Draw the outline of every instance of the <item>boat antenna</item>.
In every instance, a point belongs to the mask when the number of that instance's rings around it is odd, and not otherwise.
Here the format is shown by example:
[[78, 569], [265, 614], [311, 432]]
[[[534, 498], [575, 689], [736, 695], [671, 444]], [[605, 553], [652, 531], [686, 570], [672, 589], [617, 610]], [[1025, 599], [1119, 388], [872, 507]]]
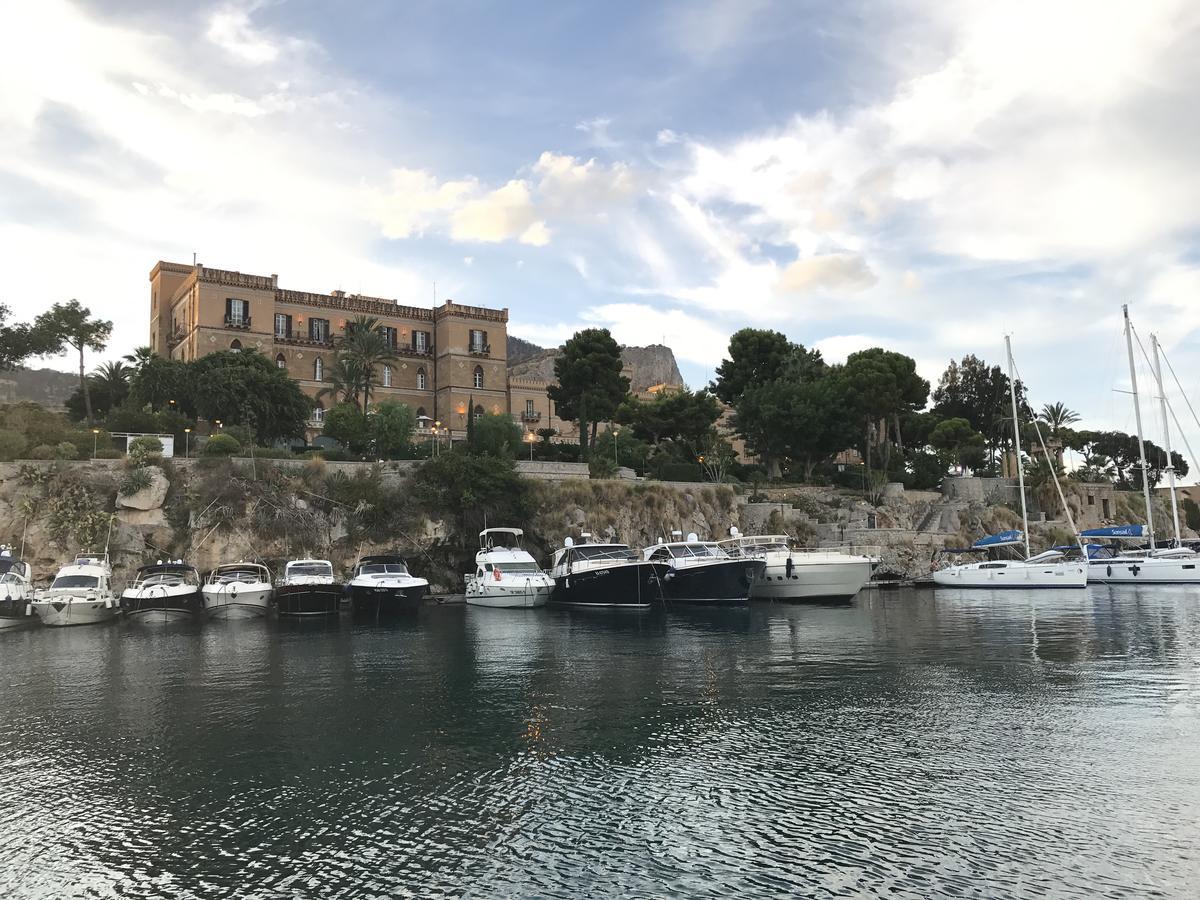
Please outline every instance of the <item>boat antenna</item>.
[[21, 542], [21, 547], [19, 555], [20, 559], [24, 560], [24, 550], [29, 520], [28, 515], [24, 518]]
[[1168, 476], [1175, 543], [1176, 548], [1181, 546], [1181, 538], [1176, 488], [1175, 471], [1172, 460], [1172, 452], [1165, 391], [1163, 386], [1158, 339], [1156, 333], [1151, 333], [1150, 338], [1154, 364], [1154, 375], [1159, 396], [1164, 442], [1167, 463], [1165, 469]]
[[1150, 549], [1156, 549], [1148, 475], [1148, 468], [1145, 451], [1142, 422], [1136, 376], [1136, 369], [1133, 351], [1132, 334], [1132, 326], [1128, 311], [1128, 305], [1124, 304], [1122, 308], [1124, 320], [1131, 384], [1131, 392], [1133, 397], [1140, 463], [1147, 529], [1149, 533]]
[[1015, 460], [1019, 484], [1020, 504], [1023, 527], [1023, 535], [1027, 559], [1031, 556], [1028, 517], [1026, 504], [1023, 470], [1021, 462], [1021, 442], [1015, 386], [1015, 366], [1012, 354], [1010, 336], [1005, 335], [1005, 343], [1009, 380], [1010, 396], [1014, 434]]
[[108, 532], [106, 537], [105, 550], [104, 549], [105, 560], [107, 561], [109, 557], [109, 547], [111, 539], [112, 528], [115, 518], [115, 514], [109, 514]]

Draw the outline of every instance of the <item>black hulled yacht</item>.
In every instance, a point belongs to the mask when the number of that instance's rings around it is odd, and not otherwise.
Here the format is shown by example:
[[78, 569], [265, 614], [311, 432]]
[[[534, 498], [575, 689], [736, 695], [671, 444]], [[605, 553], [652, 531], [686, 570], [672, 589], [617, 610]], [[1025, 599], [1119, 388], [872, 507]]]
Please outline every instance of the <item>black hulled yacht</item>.
[[290, 560], [286, 565], [282, 579], [275, 584], [275, 596], [277, 611], [280, 616], [299, 617], [330, 616], [338, 614], [344, 594], [342, 587], [336, 581], [332, 564], [329, 560], [309, 559]]
[[152, 564], [138, 568], [133, 580], [122, 593], [119, 603], [124, 614], [133, 621], [160, 622], [191, 619], [202, 610], [200, 577], [196, 568], [180, 560], [160, 560]]
[[397, 555], [371, 555], [360, 558], [347, 585], [354, 613], [358, 615], [384, 615], [418, 611], [429, 589], [428, 581], [410, 574], [405, 560]]
[[550, 574], [554, 581], [550, 602], [554, 604], [601, 607], [647, 608], [662, 600], [662, 580], [670, 571], [669, 567], [658, 562], [642, 560], [628, 545], [616, 543], [590, 543], [586, 534], [578, 545], [569, 537], [555, 554]]
[[669, 571], [663, 578], [664, 595], [668, 601], [713, 604], [747, 603], [749, 599], [751, 588], [756, 578], [762, 576], [766, 565], [763, 559], [733, 558], [715, 542], [702, 542], [693, 534], [688, 534], [687, 540], [663, 541], [644, 549], [642, 556], [646, 560], [669, 566]]

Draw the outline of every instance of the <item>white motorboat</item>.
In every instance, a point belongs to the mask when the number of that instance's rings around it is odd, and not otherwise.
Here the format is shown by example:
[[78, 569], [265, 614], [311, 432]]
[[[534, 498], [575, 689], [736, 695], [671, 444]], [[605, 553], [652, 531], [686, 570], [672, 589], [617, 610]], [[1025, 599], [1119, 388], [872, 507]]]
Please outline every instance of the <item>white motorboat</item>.
[[0, 629], [20, 627], [35, 622], [31, 605], [33, 594], [31, 569], [28, 563], [18, 558], [9, 545], [0, 545]]
[[344, 593], [335, 576], [331, 561], [316, 559], [299, 559], [290, 561], [286, 564], [283, 577], [276, 585], [276, 603], [279, 615], [289, 617], [306, 617], [335, 615], [339, 612]]
[[367, 555], [360, 558], [347, 585], [354, 614], [379, 617], [404, 613], [416, 613], [420, 609], [430, 585], [426, 579], [411, 575], [406, 562], [400, 555]]
[[719, 541], [718, 545], [734, 558], [759, 559], [765, 563], [764, 572], [752, 582], [751, 599], [788, 600], [821, 599], [849, 599], [856, 595], [869, 579], [874, 559], [846, 548], [796, 549], [788, 535], [769, 535], [755, 536], [743, 535], [733, 529], [730, 539]]
[[521, 545], [523, 530], [516, 528], [490, 528], [479, 532], [480, 548], [476, 555], [476, 572], [465, 575], [465, 602], [472, 605], [502, 608], [530, 608], [546, 605], [554, 586], [554, 580], [540, 569], [535, 559]]
[[31, 604], [34, 612], [45, 625], [57, 627], [62, 626], [96, 624], [113, 620], [120, 612], [119, 602], [111, 587], [111, 569], [107, 553], [97, 554], [84, 551], [76, 555], [73, 562], [61, 568], [49, 588], [39, 592]]
[[201, 609], [200, 579], [196, 568], [179, 560], [160, 560], [155, 563], [138, 569], [133, 582], [122, 593], [120, 601], [121, 610], [133, 621], [150, 622], [163, 622], [192, 619]]
[[209, 618], [224, 619], [239, 619], [265, 617], [268, 613], [273, 590], [272, 579], [267, 567], [259, 563], [241, 561], [219, 565], [210, 572], [202, 588], [202, 602], [205, 613]]
[[[977, 540], [971, 547], [951, 552], [991, 554], [998, 550], [1023, 545], [1024, 557], [1017, 559], [990, 558], [983, 561], [950, 565], [930, 572], [935, 586], [965, 589], [991, 589], [1012, 588], [1035, 589], [1087, 588], [1088, 567], [1082, 548], [1074, 559], [1061, 549], [1051, 549], [1036, 555], [1031, 553], [1023, 467], [1018, 457], [1017, 471], [1023, 530], [1011, 530]], [[1010, 339], [1005, 336], [1014, 445], [1018, 450], [1022, 446], [1016, 394], [1016, 375]], [[1050, 470], [1063, 509], [1073, 533], [1074, 521], [1052, 464]], [[1045, 456], [1050, 458], [1035, 420], [1034, 425]]]
[[642, 560], [637, 552], [624, 543], [590, 543], [591, 534], [583, 533], [577, 545], [571, 537], [566, 538], [562, 547], [556, 551], [549, 574], [554, 583], [550, 601], [555, 604], [580, 607], [648, 609], [663, 599], [663, 580], [672, 570], [667, 564]]
[[[686, 540], [662, 541], [643, 549], [643, 557], [646, 561], [663, 563], [671, 568], [662, 579], [664, 598], [669, 601], [710, 604], [744, 603], [749, 600], [752, 584], [763, 576], [766, 564], [762, 558], [734, 558], [715, 542], [701, 542], [695, 533], [689, 533]], [[681, 537], [681, 532], [674, 532], [672, 537]]]

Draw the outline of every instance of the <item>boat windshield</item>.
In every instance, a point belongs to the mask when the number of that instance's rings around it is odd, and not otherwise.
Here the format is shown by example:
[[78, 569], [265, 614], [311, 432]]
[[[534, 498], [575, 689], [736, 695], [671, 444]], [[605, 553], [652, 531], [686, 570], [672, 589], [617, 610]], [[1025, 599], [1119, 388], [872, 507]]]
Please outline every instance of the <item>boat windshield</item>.
[[168, 572], [157, 572], [147, 573], [138, 583], [140, 587], [161, 586], [177, 586], [196, 583], [196, 578], [191, 572], [175, 571]]
[[360, 567], [360, 574], [365, 575], [409, 575], [406, 565], [398, 563], [390, 563], [386, 564], [367, 564]]
[[672, 556], [677, 559], [696, 558], [712, 558], [726, 555], [714, 545], [695, 543], [690, 544], [672, 545], [668, 548]]
[[51, 590], [60, 589], [96, 588], [100, 585], [98, 576], [86, 575], [64, 575], [56, 577], [51, 586]]
[[500, 564], [495, 564], [494, 569], [506, 573], [537, 573], [541, 571], [535, 562], [507, 562]]
[[15, 572], [9, 571], [0, 576], [0, 584], [24, 584], [24, 580]]
[[584, 545], [571, 548], [575, 559], [586, 560], [636, 560], [637, 556], [635, 552], [625, 545]]
[[237, 569], [215, 572], [212, 577], [212, 582], [216, 584], [251, 583], [262, 581], [263, 579], [261, 572], [255, 569]]
[[329, 576], [333, 575], [332, 565], [328, 563], [304, 563], [302, 564], [292, 564], [287, 567], [286, 573], [288, 577], [314, 576], [312, 577]]

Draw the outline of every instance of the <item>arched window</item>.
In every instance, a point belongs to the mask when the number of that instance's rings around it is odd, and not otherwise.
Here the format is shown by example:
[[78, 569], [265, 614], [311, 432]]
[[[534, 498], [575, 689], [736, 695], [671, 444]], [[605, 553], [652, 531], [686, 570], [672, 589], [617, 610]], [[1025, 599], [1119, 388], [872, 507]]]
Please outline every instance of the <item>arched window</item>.
[[287, 369], [286, 359], [283, 353], [278, 353], [275, 360], [277, 368], [282, 369]]
[[476, 405], [474, 412], [474, 418], [478, 419], [484, 415], [484, 409], [482, 405]]
[[484, 385], [484, 379], [482, 367], [476, 366], [474, 370], [473, 379], [473, 386], [477, 389], [482, 389]]
[[231, 343], [230, 347], [231, 351], [236, 352], [240, 352], [242, 349], [242, 345], [239, 339], [234, 339]]
[[321, 357], [317, 357], [314, 362], [314, 379], [318, 381], [323, 380], [323, 360]]
[[314, 423], [319, 423], [323, 422], [325, 411], [318, 400], [312, 412], [311, 419]]
[[384, 365], [382, 368], [382, 385], [385, 387], [392, 387], [392, 370], [390, 366]]
[[424, 368], [419, 368], [417, 371], [417, 383], [416, 385], [418, 390], [427, 390], [427, 377]]
[[419, 419], [426, 416], [426, 412], [424, 407], [418, 407], [416, 411], [416, 417]]

